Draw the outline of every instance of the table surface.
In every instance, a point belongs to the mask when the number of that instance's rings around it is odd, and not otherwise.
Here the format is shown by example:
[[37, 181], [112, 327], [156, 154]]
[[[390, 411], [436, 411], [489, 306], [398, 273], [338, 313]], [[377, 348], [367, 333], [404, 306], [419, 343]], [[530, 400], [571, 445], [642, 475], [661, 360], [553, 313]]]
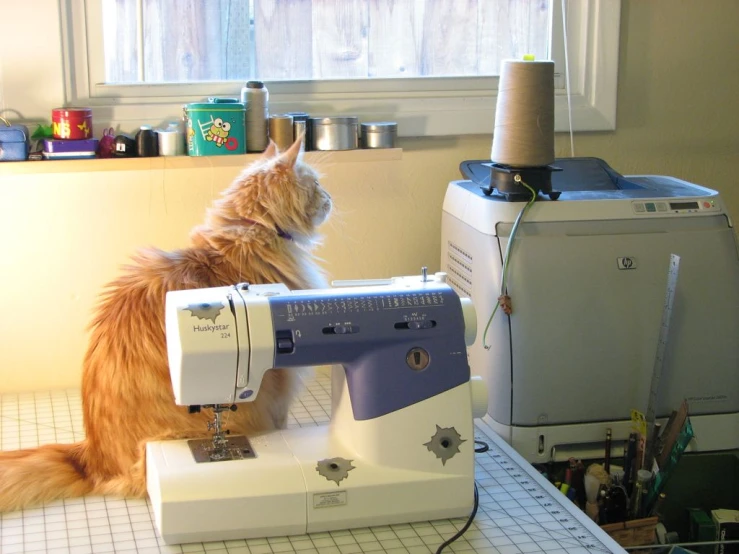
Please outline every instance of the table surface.
[[[0, 515], [0, 553], [12, 554], [21, 552], [79, 554], [110, 552], [124, 552], [133, 554], [206, 552], [236, 554], [295, 553], [301, 554], [404, 553], [418, 554], [434, 553], [439, 546], [465, 524], [464, 518], [265, 539], [234, 540], [166, 546], [156, 531], [152, 507], [148, 500], [107, 497], [86, 497], [53, 502], [38, 508]], [[562, 554], [617, 553], [626, 552], [481, 421], [476, 420], [476, 438], [490, 444], [488, 452], [476, 454], [476, 479], [479, 491], [479, 507], [475, 520], [467, 532], [443, 551], [488, 554]], [[42, 444], [75, 442], [84, 438], [79, 389], [0, 395], [0, 450], [34, 447]], [[289, 427], [324, 425], [330, 421], [330, 372], [318, 370], [291, 409]]]

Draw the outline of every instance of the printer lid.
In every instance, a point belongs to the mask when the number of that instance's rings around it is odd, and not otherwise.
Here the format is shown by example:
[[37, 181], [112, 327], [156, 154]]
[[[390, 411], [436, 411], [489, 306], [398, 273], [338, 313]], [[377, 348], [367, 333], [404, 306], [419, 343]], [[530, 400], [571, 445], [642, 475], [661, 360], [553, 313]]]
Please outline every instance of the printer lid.
[[[592, 157], [576, 157], [572, 158], [557, 158], [553, 165], [562, 170], [551, 172], [552, 189], [563, 192], [559, 200], [580, 200], [691, 197], [714, 195], [714, 191], [670, 177], [655, 175], [633, 176], [623, 176], [612, 168], [603, 159]], [[460, 163], [460, 171], [465, 179], [469, 180], [484, 190], [490, 191], [490, 160], [469, 160]], [[492, 198], [504, 198], [493, 193]]]

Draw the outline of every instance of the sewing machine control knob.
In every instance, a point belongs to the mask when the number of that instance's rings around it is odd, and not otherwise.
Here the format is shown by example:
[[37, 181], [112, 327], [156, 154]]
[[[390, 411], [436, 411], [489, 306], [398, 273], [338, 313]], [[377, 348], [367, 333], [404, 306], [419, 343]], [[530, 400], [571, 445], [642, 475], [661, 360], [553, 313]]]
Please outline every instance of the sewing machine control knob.
[[473, 418], [482, 418], [487, 414], [488, 408], [488, 391], [486, 385], [481, 376], [471, 376], [470, 383], [471, 399]]
[[283, 354], [292, 354], [294, 351], [294, 343], [291, 330], [277, 330], [275, 334], [275, 342], [278, 353]]
[[428, 329], [432, 328], [436, 326], [436, 321], [432, 320], [424, 320], [420, 321], [407, 321], [399, 322], [394, 325], [395, 329], [402, 329], [413, 330]]
[[406, 360], [407, 363], [410, 368], [415, 371], [419, 371], [424, 369], [428, 366], [430, 359], [428, 352], [424, 349], [419, 347], [415, 347], [410, 350], [407, 355]]
[[352, 325], [336, 325], [334, 326], [326, 327], [322, 329], [323, 334], [333, 334], [337, 335], [352, 334], [359, 332], [359, 327]]
[[476, 310], [470, 298], [460, 298], [462, 308], [465, 327], [465, 342], [467, 346], [472, 346], [476, 340], [477, 332], [477, 323]]

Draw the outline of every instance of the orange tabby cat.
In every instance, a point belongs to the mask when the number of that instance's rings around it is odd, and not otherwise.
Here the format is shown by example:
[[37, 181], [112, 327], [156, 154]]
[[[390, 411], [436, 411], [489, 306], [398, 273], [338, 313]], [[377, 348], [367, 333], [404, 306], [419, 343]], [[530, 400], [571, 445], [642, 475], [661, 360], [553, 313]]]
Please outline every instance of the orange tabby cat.
[[[283, 153], [278, 153], [273, 142], [262, 157], [239, 176], [207, 212], [206, 222], [192, 231], [192, 246], [171, 252], [152, 249], [141, 252], [120, 277], [108, 286], [92, 322], [89, 346], [84, 359], [82, 394], [86, 438], [80, 443], [47, 445], [38, 448], [0, 453], [0, 512], [11, 511], [54, 499], [91, 494], [101, 495], [142, 496], [146, 495], [144, 447], [148, 440], [208, 436], [206, 421], [213, 416], [208, 409], [197, 415], [175, 405], [168, 367], [164, 323], [164, 294], [170, 290], [224, 286], [246, 281], [252, 283], [282, 282], [292, 289], [320, 288], [326, 284], [309, 250], [315, 241], [315, 229], [328, 217], [332, 207], [331, 198], [319, 184], [315, 171], [298, 159], [302, 137]], [[226, 427], [234, 434], [251, 434], [285, 426], [288, 408], [298, 389], [299, 378], [291, 371], [276, 368], [266, 373], [258, 397], [253, 403], [241, 404], [228, 418]]]

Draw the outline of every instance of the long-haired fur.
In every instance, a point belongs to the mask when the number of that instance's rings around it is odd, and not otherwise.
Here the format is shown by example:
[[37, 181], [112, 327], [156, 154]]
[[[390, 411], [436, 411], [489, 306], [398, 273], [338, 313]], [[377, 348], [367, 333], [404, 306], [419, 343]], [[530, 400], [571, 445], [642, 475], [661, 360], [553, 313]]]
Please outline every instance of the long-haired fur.
[[[206, 423], [211, 413], [192, 414], [175, 404], [167, 360], [164, 320], [164, 304], [166, 291], [221, 286], [239, 283], [284, 283], [291, 289], [321, 288], [326, 284], [310, 250], [316, 240], [315, 230], [328, 216], [332, 208], [331, 198], [319, 184], [316, 172], [300, 160], [301, 138], [282, 154], [272, 142], [260, 159], [245, 169], [208, 209], [204, 223], [192, 230], [190, 247], [170, 252], [154, 249], [141, 251], [102, 295], [90, 327], [90, 342], [83, 362], [82, 395], [85, 439], [79, 443], [47, 445], [39, 448], [0, 453], [0, 512], [7, 512], [61, 498], [91, 494], [142, 496], [146, 494], [144, 451], [147, 441], [171, 438], [194, 438], [208, 436]], [[232, 434], [253, 434], [285, 426], [289, 404], [297, 392], [299, 377], [285, 369], [267, 371], [255, 402], [242, 405], [228, 417], [227, 427]]]

